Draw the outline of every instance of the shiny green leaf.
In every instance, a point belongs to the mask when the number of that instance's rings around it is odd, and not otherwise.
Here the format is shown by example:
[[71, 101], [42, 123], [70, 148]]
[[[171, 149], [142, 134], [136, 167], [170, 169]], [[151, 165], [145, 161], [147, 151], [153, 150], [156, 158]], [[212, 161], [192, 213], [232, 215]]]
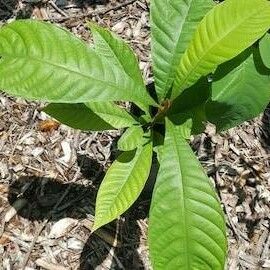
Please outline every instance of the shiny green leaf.
[[20, 96], [30, 99], [35, 99], [47, 101], [54, 103], [82, 103], [92, 101], [110, 101], [125, 100], [129, 101], [140, 102], [146, 105], [154, 103], [143, 87], [138, 86], [129, 76], [127, 76], [122, 68], [116, 66], [112, 63], [108, 63], [107, 59], [97, 54], [93, 49], [69, 32], [51, 24], [34, 20], [25, 20], [23, 21], [16, 21], [4, 26], [0, 30], [0, 88], [13, 95]]
[[205, 114], [205, 105], [207, 101], [211, 96], [211, 82], [210, 84], [205, 76], [195, 84], [189, 88], [183, 91], [183, 93], [174, 100], [167, 114], [168, 118], [176, 125], [179, 126], [179, 125], [187, 127], [186, 133], [182, 136], [189, 140], [191, 134], [195, 135], [202, 133], [205, 129], [205, 123], [207, 120]]
[[259, 45], [261, 57], [263, 62], [266, 67], [270, 69], [270, 34], [268, 33], [266, 33], [266, 34], [260, 41]]
[[83, 104], [82, 103], [78, 104], [53, 103], [52, 103], [43, 109], [43, 111], [60, 122], [64, 124], [73, 128], [87, 131], [88, 130], [95, 131], [110, 130], [114, 129], [110, 124], [105, 121], [92, 111]]
[[172, 85], [174, 79], [177, 66], [181, 58], [195, 31], [198, 24], [207, 12], [214, 6], [214, 2], [211, 0], [168, 0], [165, 4], [164, 0], [152, 0], [150, 7], [152, 43], [152, 55], [156, 89], [159, 99], [162, 100]]
[[62, 123], [74, 128], [82, 130], [100, 131], [105, 130], [109, 130], [128, 127], [137, 123], [125, 110], [120, 108], [112, 102], [92, 102], [85, 104], [76, 104], [54, 103], [50, 104], [46, 107], [44, 109], [45, 112]]
[[108, 64], [112, 63], [116, 66], [122, 68], [129, 77], [136, 82], [139, 86], [143, 88], [145, 87], [141, 72], [139, 66], [138, 61], [136, 56], [128, 44], [123, 40], [117, 36], [113, 33], [106, 29], [101, 27], [94, 23], [88, 23], [90, 28], [93, 36], [95, 51], [100, 55], [107, 59], [109, 63]]
[[218, 131], [229, 129], [245, 121], [253, 118], [260, 114], [266, 107], [270, 100], [270, 74], [269, 70], [265, 68], [261, 61], [258, 50], [249, 49], [234, 59], [220, 66], [215, 73], [213, 77], [212, 90], [212, 99], [207, 104], [206, 109], [207, 119], [216, 125]]
[[[104, 58], [108, 60], [108, 64], [112, 63], [122, 69], [126, 74], [132, 80], [137, 84], [139, 88], [144, 89], [144, 91], [147, 91], [145, 86], [136, 55], [134, 53], [128, 44], [120, 38], [113, 33], [106, 29], [101, 27], [94, 23], [88, 23], [90, 28], [93, 36], [95, 46], [95, 50], [98, 54], [103, 56]], [[139, 102], [134, 102], [148, 114], [149, 109], [148, 106], [143, 103], [138, 101]]]
[[127, 152], [123, 152], [116, 160], [109, 169], [99, 189], [96, 202], [95, 221], [93, 230], [95, 230], [119, 217], [122, 214], [133, 204], [140, 194], [145, 184], [150, 172], [152, 160], [152, 143], [145, 138], [141, 147], [139, 147], [135, 150]]
[[227, 248], [226, 239], [226, 228], [223, 214], [219, 201], [212, 185], [187, 142], [181, 136], [181, 132], [170, 121], [166, 121], [166, 132], [164, 146], [161, 157], [159, 170], [151, 204], [149, 224], [149, 239], [150, 255], [155, 270], [173, 269], [182, 270], [212, 269], [217, 270], [223, 270], [224, 267]]
[[138, 122], [125, 110], [121, 108], [112, 102], [89, 102], [84, 104], [86, 105], [86, 106], [102, 119], [108, 123], [112, 126], [117, 129], [128, 127], [130, 127]]
[[197, 123], [195, 122], [196, 120], [196, 116], [194, 112], [195, 111], [188, 111], [190, 112], [176, 114], [168, 116], [168, 117], [172, 123], [178, 127], [182, 137], [188, 140], [189, 138], [190, 140], [190, 136], [194, 134], [200, 134], [205, 128], [203, 124], [201, 122]]
[[130, 127], [123, 133], [117, 144], [118, 149], [122, 151], [129, 151], [133, 150], [141, 145], [142, 141], [142, 138], [144, 134], [142, 127], [138, 125]]
[[266, 32], [270, 26], [270, 2], [266, 0], [226, 0], [215, 7], [206, 15], [199, 25], [195, 34], [192, 40], [184, 54], [178, 66], [176, 78], [172, 91], [172, 99], [176, 98], [183, 90], [196, 82], [200, 77], [208, 74], [214, 71], [217, 66], [233, 58], [250, 46]]

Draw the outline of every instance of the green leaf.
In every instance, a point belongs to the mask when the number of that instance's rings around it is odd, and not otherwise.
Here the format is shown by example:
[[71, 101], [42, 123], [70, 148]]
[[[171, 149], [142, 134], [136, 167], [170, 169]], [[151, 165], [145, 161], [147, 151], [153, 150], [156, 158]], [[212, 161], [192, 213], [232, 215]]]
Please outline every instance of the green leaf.
[[151, 259], [155, 270], [174, 269], [182, 270], [208, 269], [223, 270], [224, 268], [227, 247], [226, 240], [226, 230], [223, 213], [220, 204], [213, 187], [187, 142], [182, 138], [178, 128], [173, 125], [170, 121], [167, 121], [164, 148], [162, 152], [159, 170], [151, 204], [149, 224], [149, 243]]
[[152, 0], [150, 7], [152, 43], [152, 51], [153, 65], [155, 80], [155, 85], [159, 100], [163, 99], [168, 91], [171, 87], [175, 78], [175, 74], [177, 66], [181, 58], [195, 31], [198, 24], [207, 12], [214, 6], [214, 2], [211, 0], [167, 0], [165, 4], [163, 0]]
[[202, 133], [205, 129], [205, 124], [206, 120], [205, 113], [205, 105], [207, 101], [211, 96], [211, 83], [209, 83], [206, 77], [203, 77], [195, 84], [189, 88], [183, 91], [183, 93], [174, 100], [171, 107], [167, 113], [168, 118], [176, 125], [180, 125], [187, 128], [183, 135], [184, 138], [189, 139], [191, 134], [195, 135]]
[[261, 39], [259, 44], [260, 52], [262, 59], [263, 62], [266, 67], [270, 69], [270, 35], [269, 33], [265, 33], [267, 34]]
[[128, 127], [130, 127], [134, 125], [139, 123], [125, 110], [121, 108], [112, 102], [89, 102], [84, 104], [86, 105], [86, 106], [101, 118], [112, 126], [117, 129]]
[[74, 104], [56, 103], [52, 103], [45, 107], [43, 111], [60, 122], [64, 124], [73, 128], [87, 131], [88, 130], [95, 131], [110, 130], [114, 129], [110, 124], [105, 121], [92, 111], [84, 104]]
[[47, 101], [54, 103], [82, 103], [90, 101], [111, 101], [124, 100], [144, 103], [145, 105], [155, 103], [147, 93], [144, 88], [139, 87], [130, 77], [125, 74], [124, 70], [107, 61], [104, 57], [100, 56], [90, 47], [67, 31], [48, 23], [32, 20], [26, 20], [24, 21], [16, 21], [5, 26], [0, 29], [0, 88], [5, 90], [9, 94], [20, 96], [30, 99], [35, 99]]
[[93, 36], [95, 51], [100, 55], [107, 59], [109, 63], [113, 63], [114, 65], [119, 67], [123, 69], [128, 76], [137, 83], [140, 87], [144, 88], [145, 86], [139, 66], [137, 58], [132, 50], [128, 44], [123, 40], [108, 30], [99, 26], [92, 22], [88, 24], [91, 30]]
[[250, 46], [266, 32], [270, 26], [270, 2], [266, 0], [226, 0], [215, 7], [206, 15], [199, 25], [193, 39], [189, 45], [178, 66], [176, 78], [172, 91], [172, 99], [176, 98], [183, 90], [196, 82], [200, 77], [208, 74], [214, 71], [218, 65], [236, 56]]
[[[90, 22], [92, 23], [88, 23], [92, 33], [95, 46], [95, 50], [98, 54], [103, 56], [104, 58], [108, 60], [108, 64], [112, 63], [122, 69], [123, 69], [127, 76], [137, 84], [141, 88], [146, 90], [142, 75], [139, 67], [137, 58], [132, 50], [128, 44], [113, 33], [106, 29], [98, 26], [97, 24]], [[148, 106], [140, 102], [135, 103], [141, 108], [148, 114]]]
[[189, 140], [191, 135], [196, 135], [201, 133], [204, 131], [205, 127], [202, 123], [202, 121], [200, 121], [200, 122], [196, 119], [196, 115], [194, 111], [188, 111], [190, 112], [176, 114], [168, 116], [168, 117], [173, 124], [178, 127], [179, 131], [180, 132], [182, 137], [188, 140], [188, 138]]
[[172, 115], [191, 111], [193, 109], [206, 103], [206, 102], [211, 96], [211, 83], [209, 82], [208, 81], [207, 77], [202, 77], [198, 82], [187, 89], [186, 89], [174, 100], [173, 101], [171, 106], [167, 114]]
[[168, 115], [168, 117], [173, 124], [177, 126], [181, 127], [182, 133], [182, 137], [189, 140], [191, 135], [197, 135], [202, 133], [205, 129], [205, 124], [207, 120], [205, 112], [205, 104], [201, 105], [196, 107], [191, 108], [189, 111], [177, 113], [177, 114]]
[[207, 119], [216, 125], [218, 131], [229, 129], [245, 121], [253, 118], [260, 114], [266, 107], [270, 99], [270, 71], [264, 67], [261, 61], [258, 50], [248, 49], [236, 58], [220, 66], [217, 70], [213, 77], [212, 90], [212, 100], [207, 103], [206, 109]]
[[144, 134], [142, 127], [138, 125], [130, 127], [123, 133], [123, 134], [119, 140], [117, 145], [119, 150], [124, 151], [130, 151], [135, 149], [140, 146], [142, 142], [142, 138]]
[[135, 201], [137, 199], [143, 188], [149, 175], [152, 161], [152, 143], [144, 139], [142, 146], [133, 151], [123, 152], [112, 165], [109, 169], [100, 187], [98, 192], [96, 204], [95, 221], [93, 231], [117, 218], [127, 210]]
[[160, 157], [162, 153], [164, 141], [164, 134], [162, 134], [158, 131], [155, 131], [154, 129], [153, 134], [153, 151], [157, 154], [156, 157], [157, 155], [157, 160], [160, 161]]
[[46, 107], [44, 109], [45, 112], [62, 123], [74, 128], [82, 130], [100, 131], [105, 130], [109, 130], [128, 127], [137, 123], [125, 110], [120, 108], [112, 102], [102, 102], [98, 103], [92, 102], [87, 104], [76, 104], [54, 103], [50, 104]]

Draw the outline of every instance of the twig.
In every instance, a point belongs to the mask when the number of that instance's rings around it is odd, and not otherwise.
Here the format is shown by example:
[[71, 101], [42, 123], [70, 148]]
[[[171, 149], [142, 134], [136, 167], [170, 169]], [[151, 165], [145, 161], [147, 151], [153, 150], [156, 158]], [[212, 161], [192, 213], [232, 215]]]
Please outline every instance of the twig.
[[37, 259], [36, 262], [37, 265], [47, 270], [67, 270], [67, 268], [61, 265], [57, 264], [58, 265], [51, 263], [50, 263], [42, 259]]
[[5, 229], [5, 220], [4, 219], [2, 220], [0, 226], [1, 224], [0, 231], [0, 239], [4, 233]]
[[61, 9], [51, 0], [49, 2], [49, 3], [57, 12], [65, 17], [68, 17], [68, 15]]
[[45, 219], [47, 220], [44, 220], [35, 233], [34, 238], [33, 238], [28, 251], [22, 263], [21, 269], [23, 269], [24, 270], [27, 264], [32, 251], [37, 240], [40, 234], [43, 230], [47, 223], [49, 219]]
[[15, 144], [14, 144], [10, 154], [9, 153], [9, 157], [8, 164], [11, 164], [12, 163], [12, 159], [14, 155], [16, 148], [17, 147], [22, 136], [26, 128], [26, 126], [24, 126], [21, 131], [19, 136], [16, 141]]
[[84, 14], [83, 14], [68, 16], [60, 18], [50, 18], [46, 19], [46, 21], [61, 22], [72, 19], [80, 19], [95, 16], [99, 15], [103, 15], [111, 11], [115, 11], [122, 8], [132, 4], [139, 0], [129, 0], [116, 6], [105, 9], [105, 8], [100, 9], [93, 11], [88, 12]]

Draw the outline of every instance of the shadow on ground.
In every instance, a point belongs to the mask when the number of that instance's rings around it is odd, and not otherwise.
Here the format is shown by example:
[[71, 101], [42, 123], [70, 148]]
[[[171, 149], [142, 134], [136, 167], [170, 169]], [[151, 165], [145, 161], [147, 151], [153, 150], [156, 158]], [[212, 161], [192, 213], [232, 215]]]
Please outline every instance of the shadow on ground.
[[14, 13], [18, 4], [19, 0], [0, 0], [0, 20], [2, 20], [4, 21], [8, 19], [13, 16]]
[[0, 0], [0, 21], [5, 22], [12, 18], [21, 19], [27, 19], [31, 17], [34, 7], [35, 6], [39, 6], [42, 4], [38, 2], [34, 3], [27, 3], [22, 7], [18, 8], [19, 0]]
[[[110, 266], [106, 265], [109, 269], [145, 269], [143, 262], [137, 250], [140, 244], [140, 236], [142, 233], [140, 228], [138, 225], [137, 220], [145, 218], [145, 213], [149, 212], [148, 211], [149, 205], [149, 201], [140, 201], [135, 204], [123, 217], [118, 223], [119, 224], [113, 223], [109, 226], [105, 226], [102, 230], [106, 229], [112, 233], [109, 234], [116, 236], [114, 231], [118, 230], [117, 242], [118, 244], [114, 250], [114, 254], [113, 265]], [[95, 267], [102, 264], [108, 256], [109, 251], [110, 253], [111, 246], [107, 243], [100, 244], [100, 238], [95, 234], [89, 237], [85, 245], [81, 254], [80, 263], [80, 270], [89, 270], [96, 269]]]
[[[4, 22], [11, 18], [22, 19], [26, 19], [31, 17], [34, 7], [42, 7], [46, 5], [45, 1], [39, 0], [24, 1], [24, 5], [25, 4], [22, 9], [18, 9], [19, 0], [0, 0], [0, 21]], [[77, 7], [80, 8], [94, 7], [97, 5], [105, 5], [111, 2], [109, 1], [111, 0], [72, 0], [74, 1], [66, 0], [56, 0], [55, 3], [60, 9], [64, 9], [64, 8], [73, 4]]]
[[105, 5], [109, 3], [111, 1], [109, 0], [74, 0], [74, 1], [77, 5], [81, 7], [85, 6], [96, 5]]
[[[49, 217], [53, 221], [57, 221], [65, 217], [71, 217], [80, 220], [94, 215], [94, 204], [98, 188], [104, 175], [104, 168], [96, 161], [85, 156], [78, 156], [78, 163], [82, 173], [89, 181], [89, 186], [73, 183], [66, 184], [59, 180], [50, 178], [31, 176], [23, 177], [13, 182], [10, 186], [8, 199], [10, 204], [14, 204], [14, 202], [20, 199], [25, 201], [25, 206], [17, 211], [19, 215], [31, 221], [41, 221]], [[132, 208], [124, 214], [122, 219], [117, 222], [113, 222], [102, 228], [103, 232], [107, 232], [113, 240], [114, 239], [117, 225], [119, 229], [118, 238], [121, 244], [115, 248], [115, 258], [119, 258], [117, 262], [113, 259], [115, 265], [110, 269], [144, 269], [143, 264], [137, 251], [140, 241], [141, 230], [136, 220], [144, 218], [148, 212], [150, 199], [145, 199], [145, 195], [141, 198], [139, 198]], [[96, 233], [90, 236], [85, 245], [81, 254], [80, 263], [80, 270], [87, 270], [94, 269], [101, 264], [108, 255], [111, 248], [107, 241], [102, 240]], [[54, 207], [65, 192], [65, 197], [59, 206]]]
[[111, 2], [109, 1], [111, 0], [72, 0], [56, 0], [55, 4], [60, 8], [64, 8], [73, 4], [74, 5], [79, 8], [85, 8], [90, 7], [88, 6], [95, 7], [97, 5], [105, 5]]
[[259, 136], [260, 136], [261, 141], [262, 145], [265, 149], [266, 151], [270, 153], [270, 103], [264, 112], [262, 119], [262, 125]]

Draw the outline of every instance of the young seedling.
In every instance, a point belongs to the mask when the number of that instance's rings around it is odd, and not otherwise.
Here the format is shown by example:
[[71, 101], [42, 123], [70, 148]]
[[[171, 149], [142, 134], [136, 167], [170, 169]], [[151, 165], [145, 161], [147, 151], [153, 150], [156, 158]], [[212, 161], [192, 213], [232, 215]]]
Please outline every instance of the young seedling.
[[[109, 169], [102, 183], [97, 196], [94, 230], [116, 219], [128, 209], [139, 196], [149, 176], [154, 152], [158, 156], [159, 169], [153, 193], [149, 218], [149, 244], [151, 261], [155, 270], [174, 269], [211, 269], [215, 270], [224, 269], [227, 249], [226, 230], [222, 209], [215, 190], [190, 147], [188, 141], [191, 135], [201, 133], [207, 121], [216, 125], [218, 131], [226, 130], [256, 116], [264, 110], [270, 100], [270, 37], [266, 33], [270, 27], [270, 2], [266, 0], [227, 0], [219, 4], [209, 0], [151, 0], [151, 11], [152, 56], [156, 92], [151, 95], [147, 91], [135, 56], [129, 46], [115, 35], [93, 23], [89, 24], [94, 39], [94, 48], [89, 46], [68, 32], [52, 24], [31, 20], [16, 21], [0, 28], [0, 88], [9, 94], [26, 98], [51, 102], [44, 111], [69, 126], [80, 129], [94, 131], [127, 128], [118, 144], [121, 153]], [[133, 114], [119, 107], [115, 101], [128, 101], [140, 108], [139, 113]]]

